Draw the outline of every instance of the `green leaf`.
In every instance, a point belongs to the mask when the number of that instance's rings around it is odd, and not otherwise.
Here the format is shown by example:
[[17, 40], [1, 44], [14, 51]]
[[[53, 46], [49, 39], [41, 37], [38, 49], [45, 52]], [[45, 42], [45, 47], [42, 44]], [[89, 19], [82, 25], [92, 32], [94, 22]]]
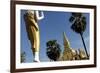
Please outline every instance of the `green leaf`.
[[73, 22], [75, 18], [72, 16], [71, 16], [69, 20], [71, 22]]

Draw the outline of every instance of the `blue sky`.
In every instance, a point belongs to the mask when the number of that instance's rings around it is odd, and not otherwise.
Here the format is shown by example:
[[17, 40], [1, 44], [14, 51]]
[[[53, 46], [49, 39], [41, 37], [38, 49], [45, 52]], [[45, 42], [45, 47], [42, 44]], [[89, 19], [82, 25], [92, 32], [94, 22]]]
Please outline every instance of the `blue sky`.
[[[60, 12], [56, 11], [58, 12], [54, 11], [43, 11], [44, 13], [44, 19], [43, 19], [39, 21], [38, 22], [39, 27], [40, 31], [40, 61], [49, 61], [48, 57], [46, 55], [46, 42], [50, 40], [55, 40], [56, 38], [57, 42], [61, 45], [61, 49], [63, 52], [63, 32], [65, 32], [68, 39], [69, 39], [71, 47], [77, 50], [77, 49], [82, 48], [84, 48], [80, 35], [74, 32], [73, 33], [73, 29], [72, 31], [70, 27], [71, 25], [71, 23], [69, 21], [70, 15], [71, 17], [71, 12]], [[27, 34], [25, 24], [23, 17], [24, 13], [25, 15], [26, 10], [21, 10], [21, 51], [26, 53], [26, 62], [31, 62], [33, 61], [33, 57], [31, 49], [30, 40], [29, 42]], [[89, 52], [89, 47], [90, 49], [89, 44], [90, 44], [89, 39], [90, 34], [89, 33], [89, 13], [84, 13], [85, 18], [86, 16], [87, 27], [83, 35], [85, 42], [88, 52]]]

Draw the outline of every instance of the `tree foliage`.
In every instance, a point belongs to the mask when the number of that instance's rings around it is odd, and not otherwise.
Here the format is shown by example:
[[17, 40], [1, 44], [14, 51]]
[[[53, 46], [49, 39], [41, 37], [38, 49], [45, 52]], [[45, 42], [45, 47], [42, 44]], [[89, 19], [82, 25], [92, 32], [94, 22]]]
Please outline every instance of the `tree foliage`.
[[84, 30], [85, 32], [86, 26], [86, 17], [82, 15], [84, 14], [80, 13], [73, 13], [70, 15], [72, 15], [69, 19], [70, 22], [72, 23], [71, 28], [71, 29], [77, 33], [82, 34], [83, 34]]
[[51, 40], [46, 43], [47, 49], [46, 47], [47, 51], [47, 53], [46, 51], [48, 58], [49, 58], [54, 61], [57, 61], [59, 59], [61, 51], [60, 46], [57, 42], [57, 40]]
[[21, 52], [21, 63], [25, 62], [26, 58], [24, 57], [26, 57], [26, 53], [25, 52]]

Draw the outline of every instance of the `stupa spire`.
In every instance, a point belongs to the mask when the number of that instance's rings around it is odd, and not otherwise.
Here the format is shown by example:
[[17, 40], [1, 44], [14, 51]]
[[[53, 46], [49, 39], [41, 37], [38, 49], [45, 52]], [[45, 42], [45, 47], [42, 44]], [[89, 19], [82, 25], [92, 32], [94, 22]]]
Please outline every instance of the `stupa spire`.
[[63, 32], [63, 39], [64, 49], [70, 49], [70, 42], [69, 42], [67, 37], [66, 36], [65, 32]]

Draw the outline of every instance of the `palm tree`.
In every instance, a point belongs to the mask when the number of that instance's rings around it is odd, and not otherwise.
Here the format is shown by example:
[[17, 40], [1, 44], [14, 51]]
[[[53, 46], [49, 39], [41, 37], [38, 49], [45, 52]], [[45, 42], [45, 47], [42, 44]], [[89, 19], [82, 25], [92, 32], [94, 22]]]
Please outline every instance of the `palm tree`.
[[86, 52], [87, 58], [89, 58], [89, 57], [86, 47], [83, 36], [83, 32], [85, 31], [86, 27], [86, 17], [82, 15], [84, 14], [81, 13], [72, 13], [70, 18], [69, 19], [69, 20], [72, 24], [71, 29], [77, 33], [80, 34], [84, 47], [84, 48]]
[[47, 51], [47, 53], [46, 51], [48, 58], [49, 56], [50, 60], [57, 61], [59, 59], [61, 51], [60, 46], [57, 42], [57, 40], [51, 40], [46, 43], [47, 49], [46, 47]]

